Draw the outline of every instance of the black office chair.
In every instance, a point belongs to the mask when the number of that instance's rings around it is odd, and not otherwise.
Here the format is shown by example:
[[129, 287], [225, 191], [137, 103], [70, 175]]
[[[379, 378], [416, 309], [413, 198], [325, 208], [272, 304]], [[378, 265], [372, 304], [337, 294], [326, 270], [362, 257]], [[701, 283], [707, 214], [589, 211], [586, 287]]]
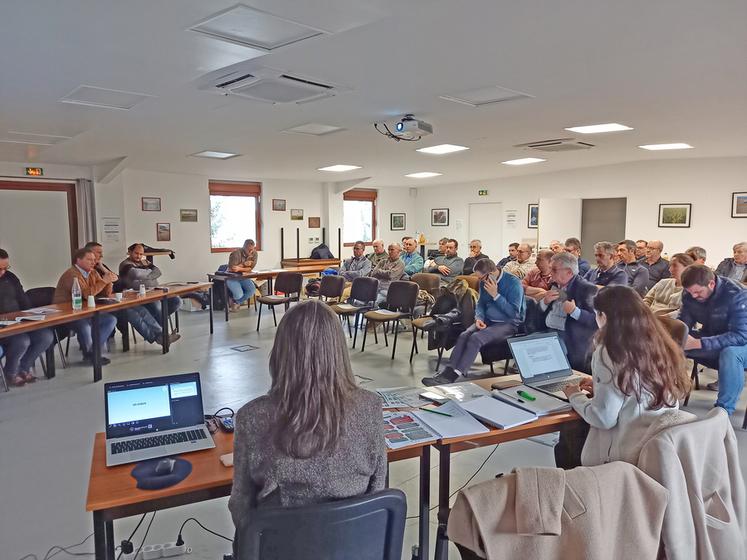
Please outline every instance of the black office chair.
[[[365, 350], [366, 341], [369, 323], [373, 328], [375, 340], [378, 344], [376, 328], [379, 323], [384, 324], [384, 333], [385, 345], [388, 346], [387, 334], [387, 326], [393, 324], [394, 331], [394, 340], [391, 359], [394, 359], [399, 329], [398, 326], [401, 319], [412, 319], [417, 299], [419, 288], [416, 283], [408, 281], [392, 281], [388, 287], [386, 300], [380, 309], [369, 311], [364, 314], [367, 324], [362, 344], [361, 353]], [[413, 337], [415, 337], [415, 330], [411, 328]], [[417, 352], [417, 342], [415, 348]]]
[[328, 275], [322, 277], [319, 288], [319, 292], [318, 296], [320, 300], [326, 301], [332, 303], [338, 303], [343, 293], [345, 284], [345, 280], [343, 277], [334, 275]]
[[[353, 338], [353, 349], [356, 346], [358, 326], [361, 314], [374, 308], [376, 301], [379, 281], [375, 278], [369, 277], [358, 277], [353, 279], [350, 294], [346, 303], [332, 305], [332, 309], [337, 315], [346, 319], [350, 338]], [[351, 329], [350, 320], [351, 316], [355, 317], [355, 334], [354, 336]]]
[[[41, 307], [53, 304], [55, 287], [40, 287], [29, 289], [25, 293], [32, 307]], [[63, 352], [61, 341], [67, 338], [69, 348], [69, 337], [73, 334], [69, 326], [64, 324], [53, 327], [55, 344], [57, 346], [63, 368], [67, 368], [66, 353]]]
[[246, 522], [241, 524], [236, 534], [238, 540], [236, 560], [295, 560], [302, 559], [347, 560], [401, 560], [407, 504], [405, 494], [399, 489], [389, 489], [378, 493], [332, 502], [294, 508], [260, 508], [252, 511]]
[[285, 272], [280, 272], [277, 277], [274, 286], [274, 290], [283, 294], [282, 296], [273, 294], [259, 297], [255, 300], [259, 302], [258, 318], [256, 331], [259, 331], [261, 318], [262, 306], [267, 305], [272, 311], [275, 327], [277, 323], [275, 311], [275, 306], [283, 304], [287, 312], [291, 302], [297, 302], [300, 298], [303, 282], [303, 276], [301, 273]]

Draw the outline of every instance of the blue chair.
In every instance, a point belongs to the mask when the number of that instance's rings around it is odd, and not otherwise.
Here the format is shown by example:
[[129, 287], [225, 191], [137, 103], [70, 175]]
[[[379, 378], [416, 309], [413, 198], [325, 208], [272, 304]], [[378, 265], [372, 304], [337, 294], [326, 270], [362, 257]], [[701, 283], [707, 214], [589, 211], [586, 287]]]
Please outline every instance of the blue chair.
[[396, 489], [389, 489], [381, 492], [343, 500], [295, 508], [260, 508], [252, 511], [250, 516], [237, 531], [238, 544], [236, 560], [297, 560], [303, 558], [325, 560], [401, 560], [407, 504], [404, 493]]

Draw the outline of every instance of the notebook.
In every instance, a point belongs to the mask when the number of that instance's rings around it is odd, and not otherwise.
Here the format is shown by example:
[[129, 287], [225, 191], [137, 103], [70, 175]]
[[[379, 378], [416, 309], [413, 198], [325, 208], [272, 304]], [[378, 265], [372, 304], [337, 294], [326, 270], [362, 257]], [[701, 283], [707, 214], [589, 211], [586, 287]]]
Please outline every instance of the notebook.
[[[490, 431], [465, 410], [455, 401], [449, 401], [437, 408], [430, 408], [422, 409], [412, 412], [415, 416], [429, 427], [442, 438], [451, 438], [462, 437]], [[433, 410], [437, 412], [430, 412], [427, 410]]]
[[466, 402], [482, 396], [489, 395], [489, 391], [472, 382], [457, 383], [448, 384], [431, 387], [426, 391], [420, 393], [421, 397], [433, 400], [437, 402], [445, 402], [448, 400], [454, 400], [460, 402]]
[[[536, 390], [533, 388], [523, 384], [505, 389], [492, 391], [492, 395], [496, 398], [503, 400], [515, 406], [534, 413], [538, 416], [543, 416], [553, 413], [571, 410], [571, 407], [569, 403], [551, 394]], [[534, 400], [528, 399], [523, 396], [524, 394], [534, 398]], [[524, 393], [520, 396], [519, 392]]]
[[489, 424], [501, 429], [506, 429], [528, 423], [538, 419], [537, 415], [533, 413], [519, 408], [490, 396], [484, 396], [462, 404], [462, 408], [477, 418]]

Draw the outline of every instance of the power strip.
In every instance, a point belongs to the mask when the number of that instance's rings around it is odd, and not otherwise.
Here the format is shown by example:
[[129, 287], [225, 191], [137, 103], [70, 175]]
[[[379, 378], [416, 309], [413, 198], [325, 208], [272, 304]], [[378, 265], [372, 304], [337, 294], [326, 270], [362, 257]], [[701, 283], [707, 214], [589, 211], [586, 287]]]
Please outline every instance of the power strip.
[[122, 555], [122, 560], [154, 560], [160, 558], [166, 558], [179, 556], [192, 553], [192, 549], [183, 544], [177, 546], [175, 542], [171, 542], [163, 544], [144, 545], [135, 559], [135, 553], [125, 554]]

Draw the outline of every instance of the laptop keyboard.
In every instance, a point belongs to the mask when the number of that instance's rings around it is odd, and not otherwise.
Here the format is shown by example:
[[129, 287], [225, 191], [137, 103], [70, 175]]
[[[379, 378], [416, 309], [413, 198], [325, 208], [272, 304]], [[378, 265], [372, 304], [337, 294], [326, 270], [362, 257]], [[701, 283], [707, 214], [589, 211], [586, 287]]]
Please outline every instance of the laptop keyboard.
[[160, 435], [120, 442], [112, 442], [111, 447], [111, 451], [112, 455], [173, 444], [206, 439], [205, 430], [187, 430], [187, 431], [170, 434]]
[[583, 377], [576, 376], [571, 378], [567, 378], [561, 381], [555, 383], [543, 385], [538, 385], [542, 390], [548, 392], [556, 392], [560, 391], [565, 387], [569, 385], [578, 384]]

